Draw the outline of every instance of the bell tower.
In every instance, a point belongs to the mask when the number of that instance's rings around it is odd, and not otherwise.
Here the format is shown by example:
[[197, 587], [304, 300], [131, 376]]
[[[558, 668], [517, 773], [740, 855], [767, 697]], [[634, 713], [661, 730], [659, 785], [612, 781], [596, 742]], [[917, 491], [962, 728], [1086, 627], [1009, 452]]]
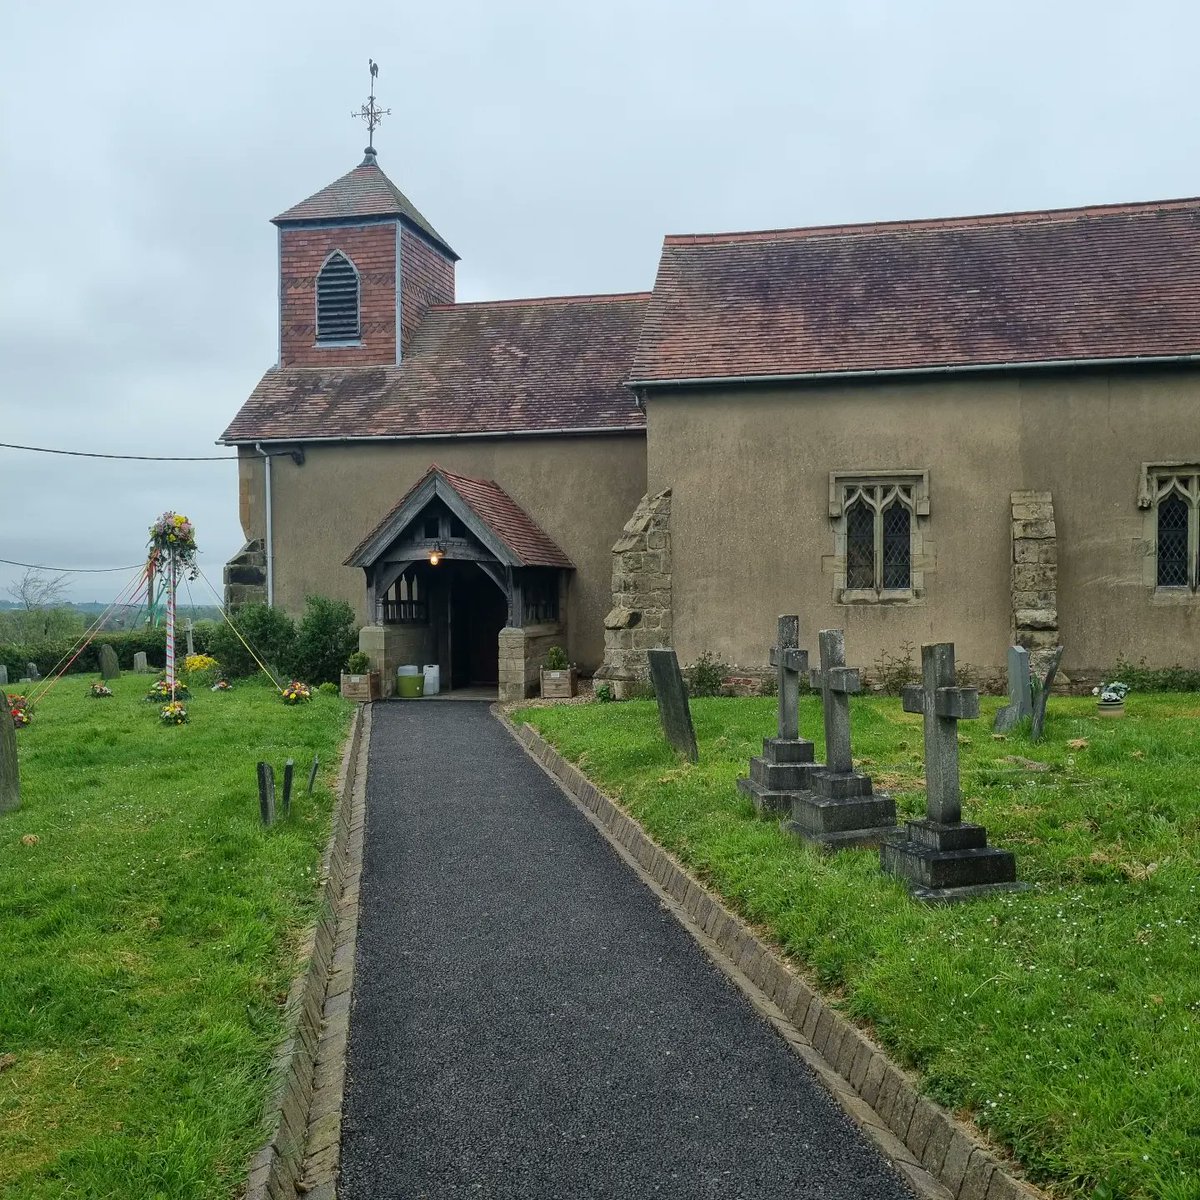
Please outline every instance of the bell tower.
[[454, 302], [456, 253], [378, 165], [372, 137], [382, 118], [391, 111], [378, 108], [373, 90], [379, 67], [371, 60], [371, 97], [356, 115], [368, 123], [369, 141], [362, 161], [352, 171], [272, 219], [279, 231], [279, 363], [280, 367], [389, 366], [400, 362], [429, 305]]

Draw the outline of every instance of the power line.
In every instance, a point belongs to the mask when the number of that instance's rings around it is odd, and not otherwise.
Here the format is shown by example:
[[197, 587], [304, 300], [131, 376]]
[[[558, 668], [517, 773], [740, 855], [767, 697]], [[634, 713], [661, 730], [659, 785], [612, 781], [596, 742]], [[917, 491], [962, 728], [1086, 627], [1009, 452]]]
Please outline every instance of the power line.
[[[211, 456], [162, 456], [97, 453], [5, 443], [0, 442], [0, 448], [69, 456], [119, 460], [181, 462], [209, 461], [238, 462], [238, 456], [223, 455]], [[295, 451], [281, 451], [258, 456], [262, 457], [295, 457]]]
[[0, 558], [0, 563], [36, 570], [52, 572], [63, 574], [88, 573], [107, 573], [136, 570], [144, 567], [145, 563], [134, 564], [130, 566], [107, 568], [62, 568], [14, 561]]

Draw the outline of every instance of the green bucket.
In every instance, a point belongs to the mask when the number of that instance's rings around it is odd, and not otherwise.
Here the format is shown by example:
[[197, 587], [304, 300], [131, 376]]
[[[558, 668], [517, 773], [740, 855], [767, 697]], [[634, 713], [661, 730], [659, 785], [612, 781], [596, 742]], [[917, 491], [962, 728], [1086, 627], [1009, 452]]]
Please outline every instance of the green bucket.
[[397, 675], [397, 697], [408, 699], [422, 697], [424, 692], [424, 679], [422, 674], [415, 674], [411, 675]]

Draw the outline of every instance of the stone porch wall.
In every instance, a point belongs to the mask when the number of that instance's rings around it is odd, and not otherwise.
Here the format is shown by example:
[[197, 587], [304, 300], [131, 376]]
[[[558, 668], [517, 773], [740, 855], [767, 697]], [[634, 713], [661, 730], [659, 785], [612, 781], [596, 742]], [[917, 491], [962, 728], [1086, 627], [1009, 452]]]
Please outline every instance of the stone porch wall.
[[671, 488], [643, 497], [612, 550], [612, 606], [604, 621], [605, 656], [595, 678], [611, 680], [617, 697], [622, 699], [633, 684], [648, 677], [648, 649], [672, 645], [672, 595]]
[[499, 674], [498, 699], [502, 702], [518, 701], [540, 694], [540, 671], [544, 665], [550, 648], [556, 644], [565, 646], [565, 627], [560, 623], [547, 623], [526, 627], [505, 627], [499, 633]]
[[359, 649], [368, 655], [372, 669], [381, 672], [382, 695], [386, 698], [395, 693], [397, 667], [414, 663], [419, 666], [436, 661], [433, 643], [433, 631], [431, 626], [409, 625], [364, 626], [359, 633]]

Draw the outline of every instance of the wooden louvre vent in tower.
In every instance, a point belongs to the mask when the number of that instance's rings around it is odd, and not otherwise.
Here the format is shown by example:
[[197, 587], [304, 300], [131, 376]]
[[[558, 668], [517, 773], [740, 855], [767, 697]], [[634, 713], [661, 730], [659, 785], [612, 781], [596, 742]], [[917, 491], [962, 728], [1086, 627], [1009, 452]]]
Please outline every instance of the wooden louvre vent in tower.
[[317, 281], [317, 341], [352, 342], [359, 340], [359, 279], [356, 269], [347, 257], [340, 252], [335, 252], [326, 261], [320, 271]]

